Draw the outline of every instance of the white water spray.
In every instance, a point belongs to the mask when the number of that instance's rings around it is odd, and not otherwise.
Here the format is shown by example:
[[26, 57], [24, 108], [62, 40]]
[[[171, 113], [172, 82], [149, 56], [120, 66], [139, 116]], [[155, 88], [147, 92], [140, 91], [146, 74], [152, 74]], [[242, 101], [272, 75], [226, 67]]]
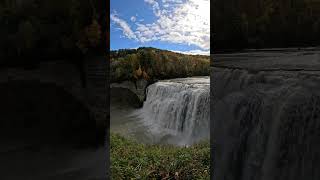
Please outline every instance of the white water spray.
[[209, 122], [210, 118], [209, 114], [210, 104], [210, 93], [209, 77], [196, 77], [192, 78], [175, 79], [160, 81], [149, 86], [146, 93], [147, 96], [142, 109], [134, 113], [136, 115], [142, 120], [143, 124], [147, 126], [153, 138], [155, 143], [163, 141], [167, 143], [179, 145], [189, 145], [204, 139], [209, 138]]

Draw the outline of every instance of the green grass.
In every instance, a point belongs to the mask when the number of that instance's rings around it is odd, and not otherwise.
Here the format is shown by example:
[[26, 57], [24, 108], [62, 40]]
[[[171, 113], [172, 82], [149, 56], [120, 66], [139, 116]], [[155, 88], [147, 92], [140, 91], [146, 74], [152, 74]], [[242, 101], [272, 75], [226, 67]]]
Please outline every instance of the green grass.
[[134, 140], [124, 138], [116, 134], [110, 134], [111, 142], [111, 177], [116, 180], [121, 179], [195, 179], [210, 179], [210, 146], [208, 141], [197, 144], [190, 147], [178, 147], [167, 145], [147, 145], [135, 142]]

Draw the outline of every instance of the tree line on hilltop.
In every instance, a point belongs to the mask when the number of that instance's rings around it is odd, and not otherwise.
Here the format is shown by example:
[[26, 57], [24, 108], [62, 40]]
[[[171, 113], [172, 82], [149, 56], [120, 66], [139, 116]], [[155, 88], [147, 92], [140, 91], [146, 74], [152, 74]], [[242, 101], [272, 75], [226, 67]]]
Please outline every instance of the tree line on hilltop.
[[315, 46], [320, 44], [320, 0], [233, 0], [226, 1], [224, 0], [215, 0], [211, 1], [213, 9], [211, 10], [213, 18], [212, 19], [213, 25], [212, 36], [214, 49], [217, 51], [227, 49], [259, 48], [278, 47], [311, 46]]
[[127, 80], [135, 81], [139, 79], [144, 79], [149, 81], [153, 81], [161, 79], [165, 79], [185, 77], [194, 76], [205, 76], [209, 75], [210, 70], [209, 63], [210, 65], [210, 60], [209, 56], [197, 55], [189, 55], [177, 53], [165, 50], [156, 49], [156, 48], [143, 47], [136, 49], [124, 49], [110, 52], [110, 76], [111, 82], [119, 82]]
[[90, 52], [105, 50], [104, 44], [105, 38], [105, 33], [103, 29], [105, 21], [105, 17], [104, 13], [105, 9], [101, 1], [91, 0], [56, 0], [52, 1], [42, 0], [5, 0], [0, 2], [0, 20], [1, 24], [0, 31], [0, 64], [18, 64], [31, 63], [35, 61], [53, 59], [76, 59]]

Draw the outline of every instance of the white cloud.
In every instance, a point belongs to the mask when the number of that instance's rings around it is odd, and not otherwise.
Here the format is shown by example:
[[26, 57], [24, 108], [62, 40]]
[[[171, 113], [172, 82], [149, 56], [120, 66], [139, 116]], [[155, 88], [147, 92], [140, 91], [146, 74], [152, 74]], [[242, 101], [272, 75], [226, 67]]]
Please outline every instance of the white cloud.
[[182, 3], [182, 0], [162, 0], [163, 3]]
[[136, 21], [136, 17], [134, 16], [133, 16], [129, 19], [133, 22], [135, 22]]
[[[135, 33], [137, 34], [138, 39], [143, 39], [143, 41], [151, 41], [155, 39], [157, 40], [184, 44], [195, 45], [199, 47], [204, 50], [210, 50], [210, 2], [206, 0], [188, 0], [184, 3], [180, 0], [162, 0], [163, 3], [165, 3], [156, 15], [161, 14], [156, 21], [150, 24], [137, 24], [138, 26]], [[153, 6], [153, 11], [155, 9], [154, 4], [158, 4], [153, 0], [146, 0], [144, 1]], [[173, 2], [177, 3], [179, 4], [173, 4]]]
[[111, 14], [111, 20], [120, 26], [123, 32], [123, 33], [127, 38], [132, 39], [137, 39], [136, 35], [135, 34], [131, 29], [130, 26], [126, 23], [127, 22], [123, 20], [116, 16], [118, 15], [114, 14]]
[[164, 9], [165, 8], [169, 8], [170, 4], [164, 3], [166, 4], [163, 4]]
[[209, 57], [210, 53], [210, 50], [205, 50], [207, 51], [197, 49], [196, 50], [184, 51], [172, 51], [175, 52], [184, 54], [195, 55], [208, 55]]
[[[136, 27], [133, 32], [127, 23], [114, 15], [113, 19], [123, 30], [124, 34], [129, 38], [135, 39], [141, 43], [151, 41], [161, 41], [182, 44], [194, 45], [200, 48], [202, 52], [198, 51], [198, 53], [208, 53], [210, 46], [210, 1], [206, 0], [185, 0], [183, 3], [182, 0], [163, 0], [161, 5], [155, 0], [144, 0], [152, 9], [156, 19], [153, 23], [143, 23], [141, 19], [135, 22]], [[197, 50], [196, 51], [188, 53], [195, 53]]]
[[152, 6], [154, 14], [159, 17], [161, 14], [159, 3], [155, 0], [144, 0], [146, 3]]

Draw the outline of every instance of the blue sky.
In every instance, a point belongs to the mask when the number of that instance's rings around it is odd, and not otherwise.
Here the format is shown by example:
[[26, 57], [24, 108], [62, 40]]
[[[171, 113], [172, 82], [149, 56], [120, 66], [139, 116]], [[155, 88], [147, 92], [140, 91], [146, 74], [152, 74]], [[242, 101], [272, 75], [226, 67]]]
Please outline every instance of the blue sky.
[[114, 50], [127, 48], [152, 47], [190, 54], [209, 54], [210, 48], [210, 0], [111, 0], [110, 9], [110, 39], [111, 49]]

